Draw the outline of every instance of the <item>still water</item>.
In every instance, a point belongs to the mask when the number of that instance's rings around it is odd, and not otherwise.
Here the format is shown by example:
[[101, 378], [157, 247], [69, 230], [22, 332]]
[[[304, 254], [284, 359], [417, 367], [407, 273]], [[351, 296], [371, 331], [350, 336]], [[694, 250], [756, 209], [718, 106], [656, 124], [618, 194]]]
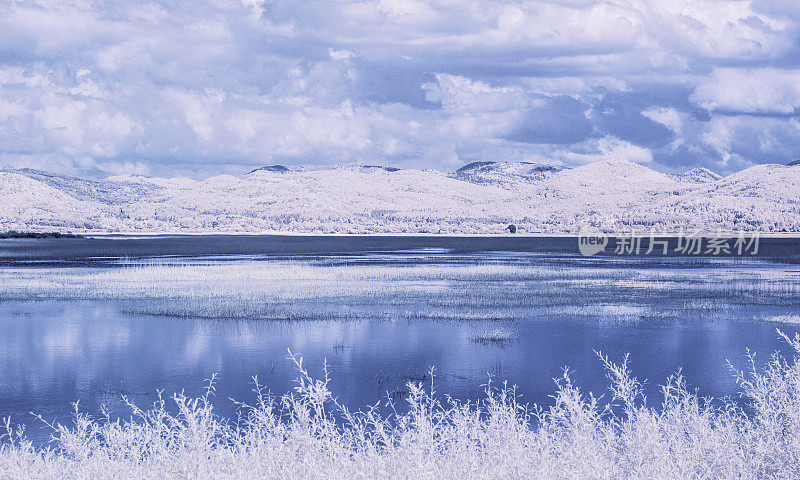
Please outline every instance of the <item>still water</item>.
[[[581, 257], [563, 248], [492, 251], [477, 244], [469, 248], [392, 243], [392, 237], [372, 238], [369, 248], [337, 246], [333, 251], [228, 251], [212, 256], [214, 242], [236, 242], [236, 238], [201, 238], [200, 254], [165, 255], [153, 240], [153, 256], [139, 249], [136, 256], [74, 254], [51, 242], [45, 247], [32, 241], [3, 243], [4, 261], [0, 267], [0, 416], [28, 425], [30, 437], [46, 439], [49, 432], [30, 412], [50, 421], [68, 422], [73, 402], [78, 401], [82, 411], [96, 415], [104, 404], [115, 415], [126, 415], [122, 395], [141, 407], [153, 404], [158, 390], [199, 395], [206, 379], [217, 373], [215, 406], [220, 414], [233, 419], [238, 409], [232, 400], [251, 401], [254, 375], [275, 394], [289, 393], [298, 374], [287, 352], [304, 357], [304, 366], [319, 377], [327, 360], [331, 389], [341, 403], [359, 409], [391, 398], [402, 405], [408, 381], [430, 383], [433, 366], [435, 391], [462, 399], [479, 399], [486, 381], [514, 383], [522, 400], [548, 406], [556, 378], [568, 367], [575, 382], [588, 392], [606, 393], [606, 383], [597, 350], [619, 361], [628, 352], [633, 372], [646, 383], [648, 396], [657, 404], [659, 384], [678, 369], [702, 395], [737, 397], [737, 388], [727, 361], [744, 368], [746, 348], [756, 351], [762, 363], [777, 349], [787, 354], [775, 328], [792, 335], [800, 329], [800, 267], [794, 258], [687, 258]], [[38, 255], [19, 254], [25, 248]]]

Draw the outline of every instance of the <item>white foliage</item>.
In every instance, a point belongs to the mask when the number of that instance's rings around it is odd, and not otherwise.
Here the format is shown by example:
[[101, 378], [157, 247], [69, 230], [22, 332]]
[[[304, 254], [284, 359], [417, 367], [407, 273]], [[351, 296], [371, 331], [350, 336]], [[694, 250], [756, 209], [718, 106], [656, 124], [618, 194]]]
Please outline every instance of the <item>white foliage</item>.
[[751, 411], [746, 412], [734, 403], [705, 400], [688, 390], [680, 373], [667, 379], [659, 408], [647, 407], [640, 383], [632, 377], [625, 358], [619, 365], [602, 355], [610, 383], [609, 393], [602, 399], [580, 391], [566, 371], [558, 383], [552, 408], [526, 407], [518, 402], [513, 389], [488, 386], [484, 400], [473, 404], [441, 399], [431, 385], [408, 383], [407, 413], [385, 416], [372, 409], [355, 413], [338, 404], [328, 386], [327, 369], [323, 379], [311, 378], [299, 358], [292, 356], [300, 373], [295, 391], [275, 399], [255, 379], [257, 398], [253, 405], [242, 405], [245, 415], [239, 422], [226, 421], [215, 415], [213, 378], [202, 398], [189, 398], [180, 393], [171, 397], [178, 413], [170, 413], [163, 398], [147, 411], [131, 404], [132, 415], [129, 420], [94, 419], [76, 410], [73, 425], [53, 425], [53, 448], [37, 449], [7, 421], [0, 449], [0, 474], [3, 479], [58, 479], [62, 478], [129, 479], [372, 478], [492, 478], [719, 479], [796, 478], [800, 475], [800, 365], [796, 355], [800, 350], [800, 337], [784, 337], [796, 352], [791, 361], [777, 355], [761, 370], [751, 355], [749, 371], [733, 371]]
[[282, 232], [305, 233], [502, 233], [507, 223], [515, 223], [524, 233], [574, 233], [586, 222], [607, 230], [634, 227], [674, 230], [681, 228], [756, 230], [767, 232], [800, 232], [800, 168], [775, 165], [759, 165], [721, 179], [709, 171], [697, 170], [680, 175], [667, 175], [630, 162], [608, 160], [570, 169], [521, 163], [483, 165], [449, 174], [428, 170], [399, 170], [358, 165], [324, 168], [260, 169], [240, 177], [222, 175], [201, 181], [124, 176], [94, 181], [27, 170], [0, 172], [0, 229], [108, 232]]

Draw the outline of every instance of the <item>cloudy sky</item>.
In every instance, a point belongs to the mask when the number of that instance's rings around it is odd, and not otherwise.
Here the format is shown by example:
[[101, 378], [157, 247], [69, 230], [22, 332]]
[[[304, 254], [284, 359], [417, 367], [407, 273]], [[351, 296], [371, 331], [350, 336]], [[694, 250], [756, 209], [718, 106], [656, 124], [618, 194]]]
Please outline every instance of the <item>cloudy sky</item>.
[[27, 167], [94, 176], [128, 173], [201, 177], [222, 173], [238, 174], [261, 165], [364, 163], [447, 170], [478, 160], [547, 162], [575, 166], [603, 158], [622, 158], [668, 172], [704, 166], [725, 175], [758, 163], [785, 163], [800, 157], [800, 3], [795, 0], [608, 0], [505, 1], [501, 0], [348, 0], [84, 1], [10, 1], [0, 2], [0, 167]]

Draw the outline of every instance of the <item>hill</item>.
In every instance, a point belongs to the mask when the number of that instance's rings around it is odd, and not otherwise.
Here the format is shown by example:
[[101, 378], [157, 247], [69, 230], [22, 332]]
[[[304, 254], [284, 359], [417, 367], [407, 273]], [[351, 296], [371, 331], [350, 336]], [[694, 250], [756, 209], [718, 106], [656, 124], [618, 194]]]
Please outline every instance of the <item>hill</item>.
[[264, 167], [240, 176], [222, 175], [199, 181], [182, 178], [169, 179], [127, 175], [94, 180], [27, 169], [0, 171], [0, 231], [147, 232], [283, 232], [306, 233], [502, 233], [505, 226], [514, 222], [522, 233], [575, 233], [586, 222], [608, 229], [632, 227], [731, 229], [800, 232], [800, 169], [781, 165], [759, 165], [723, 178], [703, 168], [671, 176], [631, 162], [605, 160], [571, 169], [553, 165], [482, 162], [468, 165], [452, 173], [363, 165], [324, 167]]

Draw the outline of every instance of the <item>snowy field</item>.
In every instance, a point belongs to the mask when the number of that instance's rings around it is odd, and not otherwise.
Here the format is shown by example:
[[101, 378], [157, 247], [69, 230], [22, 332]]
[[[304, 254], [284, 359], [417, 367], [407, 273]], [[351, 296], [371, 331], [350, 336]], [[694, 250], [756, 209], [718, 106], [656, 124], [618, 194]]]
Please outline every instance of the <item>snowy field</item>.
[[[179, 381], [159, 397], [138, 396], [136, 388], [165, 388], [156, 368], [133, 365], [126, 388], [101, 397], [123, 397], [122, 405], [106, 410], [81, 402], [73, 421], [37, 411], [53, 442], [34, 442], [17, 417], [7, 420], [0, 449], [0, 478], [705, 478], [792, 478], [800, 475], [800, 339], [795, 336], [800, 282], [796, 265], [750, 259], [581, 259], [574, 256], [500, 253], [466, 254], [431, 251], [384, 254], [339, 255], [270, 259], [259, 257], [125, 259], [78, 267], [0, 267], [0, 296], [9, 344], [0, 349], [0, 396], [59, 382], [41, 372], [74, 376], [69, 382], [88, 382], [110, 360], [176, 362], [167, 377]], [[223, 374], [205, 390], [171, 395], [216, 373], [199, 368], [205, 378], [178, 369], [195, 361], [208, 368], [257, 364], [263, 342], [275, 343], [288, 366], [283, 378], [258, 369], [254, 394], [233, 393]], [[390, 355], [405, 363], [404, 355], [422, 357], [428, 371], [415, 371], [411, 377], [385, 379], [375, 388], [393, 391], [373, 398], [352, 393], [368, 384], [358, 372]], [[177, 329], [176, 337], [154, 354], [131, 350], [138, 334], [161, 325]], [[685, 371], [653, 378], [653, 364], [669, 363], [678, 354], [694, 359]], [[754, 346], [765, 331], [782, 349], [769, 361], [770, 344], [748, 360], [744, 346]], [[62, 308], [42, 323], [29, 318], [37, 306]], [[559, 345], [571, 345], [569, 361], [557, 356]], [[225, 356], [242, 344], [250, 357]], [[583, 362], [595, 365], [589, 389]], [[543, 385], [545, 394], [537, 398], [530, 382]], [[500, 367], [490, 378], [481, 362]], [[727, 398], [708, 399], [709, 392], [724, 392]], [[628, 365], [623, 351], [636, 344]], [[213, 333], [197, 338], [196, 325]], [[92, 321], [80, 317], [89, 311], [100, 315]], [[423, 350], [426, 335], [435, 349]], [[65, 407], [78, 398], [60, 398]], [[286, 360], [287, 344], [296, 356]], [[370, 348], [381, 356], [363, 356]], [[562, 366], [579, 367], [559, 374]]]

